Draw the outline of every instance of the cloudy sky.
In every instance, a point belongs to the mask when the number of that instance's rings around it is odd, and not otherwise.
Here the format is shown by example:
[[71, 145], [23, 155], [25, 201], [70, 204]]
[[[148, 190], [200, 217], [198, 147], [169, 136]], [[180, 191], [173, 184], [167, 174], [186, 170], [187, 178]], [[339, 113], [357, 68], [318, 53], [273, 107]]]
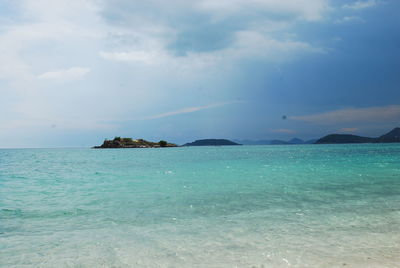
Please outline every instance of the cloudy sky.
[[349, 133], [371, 136], [377, 136], [400, 124], [400, 20], [398, 16], [400, 0], [172, 0], [0, 0], [0, 147], [37, 147], [92, 146], [116, 135], [154, 140], [165, 139], [173, 142], [182, 143], [202, 138], [259, 139], [315, 138], [330, 133]]

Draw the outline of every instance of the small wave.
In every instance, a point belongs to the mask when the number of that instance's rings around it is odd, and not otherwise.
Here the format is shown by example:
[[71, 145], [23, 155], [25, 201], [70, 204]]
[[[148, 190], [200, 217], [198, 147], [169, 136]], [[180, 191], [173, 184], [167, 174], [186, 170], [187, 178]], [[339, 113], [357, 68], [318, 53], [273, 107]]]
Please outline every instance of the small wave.
[[43, 211], [31, 210], [11, 209], [0, 209], [0, 219], [15, 218], [15, 217], [22, 218], [54, 218], [68, 216], [77, 216], [88, 215], [89, 213], [90, 212], [82, 209], [77, 209], [58, 211]]
[[7, 218], [7, 217], [20, 215], [23, 212], [19, 209], [11, 209], [3, 208], [5, 209], [0, 209], [0, 218]]

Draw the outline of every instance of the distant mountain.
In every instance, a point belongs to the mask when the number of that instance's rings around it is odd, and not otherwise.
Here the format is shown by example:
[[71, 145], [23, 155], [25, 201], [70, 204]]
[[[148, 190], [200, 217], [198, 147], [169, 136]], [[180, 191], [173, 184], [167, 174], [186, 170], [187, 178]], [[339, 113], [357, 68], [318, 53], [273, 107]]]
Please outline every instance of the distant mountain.
[[244, 145], [270, 145], [271, 141], [269, 140], [233, 140], [234, 142]]
[[389, 132], [377, 138], [364, 137], [355, 135], [345, 134], [331, 134], [324, 137], [315, 142], [317, 144], [328, 144], [351, 143], [391, 143], [400, 142], [400, 128], [398, 127], [395, 128]]
[[286, 142], [288, 141], [276, 140], [271, 140], [270, 145], [288, 145], [292, 143]]
[[305, 144], [314, 144], [319, 140], [317, 139], [310, 139], [312, 140], [308, 140], [303, 143]]
[[290, 144], [303, 144], [305, 143], [304, 140], [298, 138], [294, 138], [290, 140], [287, 142]]
[[347, 134], [332, 134], [325, 136], [314, 143], [319, 144], [335, 144], [354, 143], [373, 143], [375, 140], [375, 138], [364, 137], [355, 135]]
[[204, 139], [200, 140], [197, 140], [191, 143], [187, 143], [182, 146], [218, 146], [237, 145], [242, 145], [235, 142], [229, 140], [223, 139]]
[[245, 145], [289, 145], [308, 144], [314, 144], [317, 140], [318, 139], [314, 139], [305, 141], [301, 139], [297, 138], [292, 138], [291, 140], [287, 141], [275, 139], [273, 140], [233, 140], [236, 142]]
[[380, 143], [391, 143], [400, 142], [400, 128], [398, 127], [395, 128], [386, 134], [383, 135], [377, 138], [375, 142]]

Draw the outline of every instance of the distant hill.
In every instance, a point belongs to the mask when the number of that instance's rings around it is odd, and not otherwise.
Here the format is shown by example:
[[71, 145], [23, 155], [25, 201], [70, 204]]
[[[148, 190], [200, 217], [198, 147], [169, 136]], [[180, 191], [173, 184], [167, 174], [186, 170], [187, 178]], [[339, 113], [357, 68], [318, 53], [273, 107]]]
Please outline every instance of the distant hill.
[[197, 140], [191, 143], [187, 143], [182, 146], [218, 146], [237, 145], [242, 145], [229, 140], [223, 139], [203, 139], [201, 140]]
[[291, 143], [281, 140], [271, 140], [270, 145], [287, 145], [291, 144]]
[[291, 140], [287, 141], [275, 139], [273, 140], [233, 140], [236, 142], [245, 145], [289, 145], [308, 144], [314, 144], [317, 140], [318, 139], [313, 139], [305, 141], [301, 139], [297, 138], [292, 138]]
[[290, 144], [303, 144], [305, 143], [304, 140], [298, 138], [294, 138], [290, 140], [287, 142]]
[[271, 141], [269, 140], [233, 140], [234, 142], [245, 145], [270, 145]]
[[386, 134], [383, 135], [377, 138], [376, 141], [378, 143], [391, 143], [400, 142], [400, 128], [398, 127], [396, 128], [395, 128]]
[[364, 137], [355, 135], [347, 134], [332, 134], [325, 136], [314, 143], [319, 144], [333, 144], [352, 143], [372, 143], [376, 140], [374, 138]]
[[319, 140], [317, 139], [313, 139], [305, 141], [304, 145], [305, 144], [314, 144]]
[[391, 143], [400, 142], [400, 128], [398, 127], [395, 128], [389, 132], [377, 138], [364, 137], [355, 135], [347, 134], [331, 134], [323, 137], [315, 142], [317, 144], [333, 144], [356, 143]]

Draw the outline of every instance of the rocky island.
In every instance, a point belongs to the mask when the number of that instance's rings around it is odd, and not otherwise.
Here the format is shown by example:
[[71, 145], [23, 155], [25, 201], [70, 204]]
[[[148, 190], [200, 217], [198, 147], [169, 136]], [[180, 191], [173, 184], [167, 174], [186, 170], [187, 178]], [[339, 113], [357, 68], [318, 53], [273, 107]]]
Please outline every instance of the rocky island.
[[184, 144], [183, 146], [218, 146], [237, 145], [242, 145], [232, 141], [224, 139], [204, 139], [200, 140], [197, 140], [193, 142]]
[[171, 147], [177, 147], [177, 145], [162, 140], [158, 142], [153, 142], [147, 141], [143, 139], [137, 139], [135, 140], [131, 138], [126, 138], [116, 137], [112, 140], [107, 140], [109, 139], [104, 140], [104, 141], [102, 145], [93, 147], [95, 149], [116, 148], [152, 148]]

